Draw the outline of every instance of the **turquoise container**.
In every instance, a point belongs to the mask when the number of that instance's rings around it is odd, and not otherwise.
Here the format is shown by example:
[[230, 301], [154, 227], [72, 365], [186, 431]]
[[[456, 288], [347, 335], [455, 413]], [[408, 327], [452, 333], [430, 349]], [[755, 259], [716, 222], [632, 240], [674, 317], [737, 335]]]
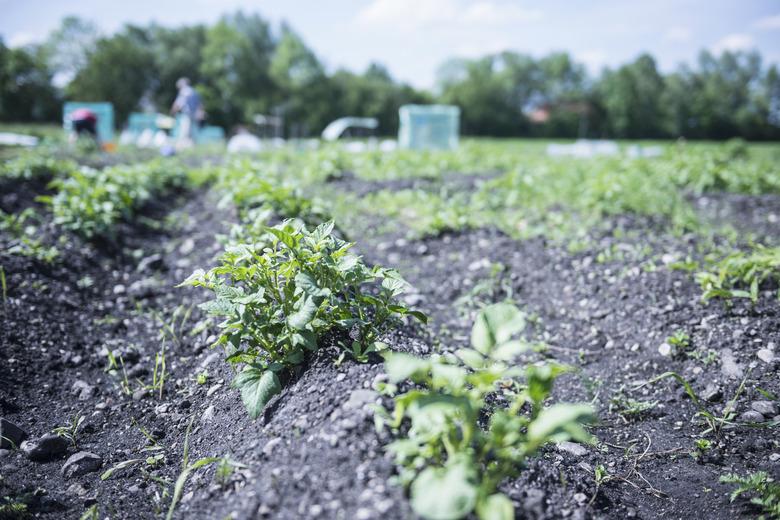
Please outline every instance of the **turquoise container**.
[[97, 115], [97, 129], [99, 140], [103, 143], [109, 143], [114, 141], [114, 112], [113, 105], [108, 102], [66, 102], [63, 107], [63, 126], [66, 131], [70, 132], [72, 129], [72, 124], [69, 115], [75, 110], [83, 108], [89, 109]]
[[460, 110], [457, 106], [445, 105], [404, 105], [399, 110], [399, 147], [404, 149], [427, 150], [452, 150], [458, 147]]

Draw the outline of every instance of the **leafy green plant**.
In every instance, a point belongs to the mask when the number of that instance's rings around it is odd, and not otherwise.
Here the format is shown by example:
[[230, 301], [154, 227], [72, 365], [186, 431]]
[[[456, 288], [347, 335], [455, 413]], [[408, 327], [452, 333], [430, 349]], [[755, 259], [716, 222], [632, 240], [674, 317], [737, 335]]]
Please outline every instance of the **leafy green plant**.
[[626, 396], [621, 389], [610, 398], [609, 412], [616, 412], [624, 421], [635, 420], [644, 416], [654, 409], [658, 405], [658, 401], [639, 400]]
[[736, 474], [727, 474], [720, 477], [720, 482], [724, 483], [735, 484], [739, 487], [731, 493], [730, 499], [732, 502], [741, 495], [748, 493], [753, 495], [750, 502], [761, 508], [763, 514], [758, 517], [760, 520], [767, 519], [776, 519], [780, 518], [780, 484], [776, 483], [766, 472], [760, 471], [743, 476]]
[[175, 186], [183, 185], [187, 179], [183, 169], [174, 163], [162, 161], [153, 162], [130, 166], [124, 165], [111, 167], [101, 170], [81, 168], [65, 178], [56, 178], [51, 184], [57, 191], [56, 195], [38, 197], [42, 201], [50, 204], [54, 215], [54, 222], [87, 238], [102, 237], [113, 238], [115, 225], [122, 219], [128, 219], [155, 194], [161, 193]]
[[0, 210], [0, 230], [8, 233], [10, 240], [4, 244], [3, 253], [33, 258], [44, 263], [51, 263], [60, 255], [56, 247], [44, 245], [39, 236], [39, 228], [31, 222], [37, 216], [32, 208], [28, 208], [18, 213], [8, 214]]
[[461, 518], [475, 511], [480, 519], [514, 519], [514, 509], [511, 501], [496, 489], [506, 478], [517, 475], [524, 461], [546, 443], [571, 439], [590, 443], [591, 437], [580, 424], [593, 416], [589, 405], [557, 404], [545, 409], [544, 402], [550, 394], [555, 378], [566, 369], [556, 364], [531, 365], [524, 370], [510, 362], [518, 355], [530, 349], [530, 344], [522, 339], [512, 339], [525, 328], [525, 316], [511, 304], [499, 304], [482, 309], [472, 329], [471, 346], [450, 354], [424, 359], [401, 353], [387, 353], [385, 365], [389, 383], [381, 389], [386, 393], [397, 394], [397, 384], [410, 380], [416, 385], [409, 390], [394, 397], [394, 409], [377, 409], [378, 426], [388, 425], [396, 431], [408, 428], [405, 436], [388, 445], [399, 467], [399, 481], [410, 488], [412, 507], [419, 516], [431, 519]]
[[[732, 298], [749, 298], [754, 305], [757, 301], [760, 287], [766, 282], [780, 283], [780, 247], [769, 247], [758, 245], [749, 252], [735, 251], [719, 261], [712, 263], [707, 270], [696, 273], [695, 278], [703, 290], [702, 298], [705, 302], [713, 298], [721, 298], [728, 301]], [[778, 290], [778, 299], [780, 299], [780, 290]]]
[[691, 339], [689, 334], [683, 330], [677, 330], [670, 336], [666, 338], [666, 342], [673, 347], [680, 351], [684, 351], [688, 349], [691, 345]]
[[79, 167], [71, 160], [57, 159], [45, 154], [34, 152], [29, 152], [19, 156], [0, 165], [0, 179], [23, 180], [48, 180], [54, 177], [65, 176]]
[[712, 443], [709, 439], [699, 438], [694, 441], [694, 449], [689, 454], [696, 460], [700, 460], [704, 457], [706, 453], [710, 451], [712, 447]]
[[424, 315], [397, 303], [395, 299], [408, 286], [396, 271], [380, 267], [368, 268], [360, 258], [349, 251], [352, 245], [333, 236], [333, 223], [325, 223], [309, 232], [301, 222], [286, 221], [276, 226], [267, 228], [251, 242], [228, 246], [220, 260], [220, 265], [208, 271], [198, 270], [181, 284], [204, 287], [214, 292], [216, 299], [200, 306], [208, 313], [225, 319], [220, 325], [222, 333], [216, 344], [226, 347], [229, 363], [246, 365], [233, 381], [233, 386], [241, 390], [242, 399], [252, 417], [256, 418], [271, 397], [281, 391], [280, 373], [303, 362], [305, 353], [316, 350], [320, 338], [329, 331], [339, 329], [349, 335], [349, 340], [339, 340], [341, 346], [359, 361], [365, 361], [368, 355], [384, 348], [380, 338], [395, 317], [406, 315], [425, 321]]

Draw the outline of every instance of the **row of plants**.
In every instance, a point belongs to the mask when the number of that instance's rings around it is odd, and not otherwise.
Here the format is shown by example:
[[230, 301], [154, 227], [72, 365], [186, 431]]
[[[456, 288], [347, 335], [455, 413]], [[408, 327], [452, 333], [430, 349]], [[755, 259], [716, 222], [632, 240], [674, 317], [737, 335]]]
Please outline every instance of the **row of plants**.
[[367, 264], [351, 251], [353, 244], [340, 239], [332, 221], [309, 228], [300, 217], [269, 225], [275, 218], [295, 216], [315, 218], [305, 198], [262, 177], [258, 165], [243, 171], [233, 164], [216, 177], [231, 201], [238, 205], [243, 222], [232, 230], [215, 268], [195, 271], [182, 285], [206, 288], [214, 297], [200, 307], [218, 320], [221, 333], [215, 345], [224, 348], [227, 361], [237, 368], [233, 381], [251, 418], [257, 418], [294, 372], [327, 341], [341, 349], [340, 361], [347, 357], [362, 363], [374, 355], [384, 356], [388, 383], [379, 386], [392, 408], [376, 410], [377, 427], [392, 429], [397, 440], [388, 446], [399, 466], [399, 483], [410, 488], [412, 509], [425, 518], [460, 518], [474, 512], [481, 518], [515, 518], [511, 500], [497, 490], [502, 483], [519, 472], [523, 461], [549, 442], [571, 439], [590, 443], [591, 438], [582, 425], [592, 417], [590, 406], [561, 404], [545, 408], [555, 378], [566, 370], [557, 364], [539, 364], [522, 368], [516, 361], [531, 345], [518, 336], [525, 327], [525, 315], [511, 305], [489, 306], [478, 315], [472, 334], [472, 347], [423, 359], [391, 351], [382, 340], [386, 332], [405, 318], [425, 323], [427, 316], [400, 303], [398, 299], [408, 285], [395, 270]]
[[136, 165], [121, 165], [108, 167], [100, 170], [86, 167], [82, 167], [72, 172], [68, 176], [55, 178], [49, 185], [57, 191], [54, 195], [40, 196], [39, 200], [49, 205], [54, 217], [54, 223], [89, 239], [97, 237], [115, 238], [117, 223], [123, 220], [129, 221], [146, 203], [168, 191], [185, 186], [188, 180], [186, 170], [179, 164], [173, 161], [158, 160]]

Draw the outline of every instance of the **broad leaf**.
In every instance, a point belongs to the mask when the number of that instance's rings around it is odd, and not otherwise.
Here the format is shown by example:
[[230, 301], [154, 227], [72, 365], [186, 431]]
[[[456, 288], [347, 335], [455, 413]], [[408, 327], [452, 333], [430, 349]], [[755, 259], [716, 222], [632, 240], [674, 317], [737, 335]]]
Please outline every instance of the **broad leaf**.
[[407, 354], [401, 353], [390, 353], [385, 356], [385, 370], [388, 376], [390, 382], [395, 383], [408, 379], [412, 379], [425, 375], [430, 369], [431, 364], [430, 361]]
[[287, 317], [287, 323], [290, 328], [296, 330], [302, 330], [313, 320], [316, 314], [318, 307], [312, 296], [304, 296], [296, 302], [297, 310]]
[[429, 520], [447, 520], [463, 518], [474, 509], [477, 497], [476, 472], [468, 460], [455, 459], [442, 468], [430, 467], [423, 470], [411, 485], [411, 506], [417, 514]]
[[480, 520], [513, 520], [515, 517], [514, 507], [510, 499], [505, 495], [501, 493], [496, 493], [485, 498], [477, 503], [477, 515]]
[[268, 370], [264, 371], [253, 367], [248, 367], [237, 375], [232, 382], [232, 386], [240, 390], [243, 403], [247, 409], [251, 418], [256, 419], [270, 399], [275, 395], [281, 392], [281, 384], [279, 379], [275, 372]]
[[500, 303], [485, 308], [478, 315], [472, 329], [471, 340], [473, 347], [478, 351], [486, 355], [497, 346], [510, 340], [513, 335], [523, 330], [525, 326], [524, 314], [512, 304]]

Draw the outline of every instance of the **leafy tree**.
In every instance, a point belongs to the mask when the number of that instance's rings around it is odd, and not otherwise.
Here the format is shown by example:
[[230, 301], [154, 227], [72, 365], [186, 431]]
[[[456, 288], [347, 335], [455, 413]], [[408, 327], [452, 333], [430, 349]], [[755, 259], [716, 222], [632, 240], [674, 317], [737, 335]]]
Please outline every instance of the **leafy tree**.
[[300, 37], [288, 25], [282, 24], [281, 34], [270, 62], [269, 73], [276, 86], [278, 94], [277, 105], [281, 110], [293, 135], [299, 136], [321, 131], [332, 112], [329, 101], [331, 90], [325, 71], [315, 54], [308, 48]]
[[46, 66], [44, 56], [40, 49], [35, 47], [23, 48], [7, 48], [0, 38], [0, 120], [9, 122], [46, 121], [57, 119], [59, 114], [59, 102], [56, 91], [51, 83], [51, 74]]
[[55, 76], [55, 80], [61, 84], [65, 84], [73, 79], [77, 73], [87, 65], [89, 51], [95, 44], [99, 36], [98, 28], [93, 22], [73, 16], [68, 16], [62, 20], [59, 27], [50, 33], [42, 48], [49, 66]]
[[113, 103], [117, 122], [121, 124], [138, 105], [143, 95], [149, 91], [155, 73], [154, 58], [142, 34], [132, 28], [127, 28], [123, 31], [109, 38], [101, 38], [96, 44], [94, 51], [89, 53], [86, 66], [80, 70], [72, 82], [67, 86], [66, 93], [70, 99], [81, 101], [109, 101]]
[[664, 82], [656, 67], [655, 60], [649, 55], [643, 54], [632, 63], [623, 66], [614, 71], [606, 70], [597, 87], [606, 115], [610, 135], [622, 138], [657, 138], [663, 135], [665, 111], [662, 103]]
[[255, 113], [266, 113], [273, 108], [272, 101], [276, 94], [276, 88], [269, 72], [270, 61], [275, 48], [275, 44], [269, 24], [257, 15], [248, 16], [239, 12], [233, 15], [225, 16], [216, 24], [207, 30], [200, 71], [205, 83], [199, 88], [203, 94], [205, 107], [214, 123], [229, 127], [250, 120]]

